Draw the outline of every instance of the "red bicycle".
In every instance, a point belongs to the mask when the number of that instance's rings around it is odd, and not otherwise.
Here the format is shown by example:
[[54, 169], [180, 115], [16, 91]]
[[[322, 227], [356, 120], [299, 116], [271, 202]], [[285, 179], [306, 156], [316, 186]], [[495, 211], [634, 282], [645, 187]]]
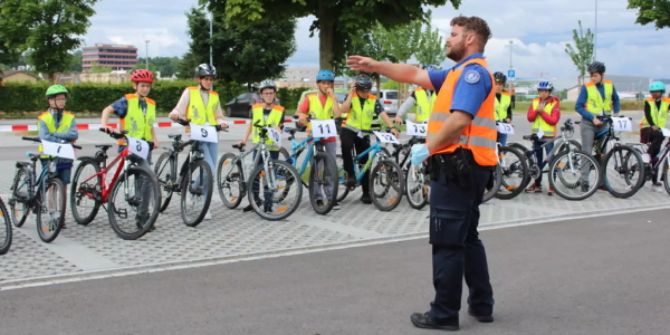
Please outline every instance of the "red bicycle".
[[[107, 150], [113, 145], [96, 145], [97, 151], [94, 157], [87, 156], [78, 158], [80, 162], [75, 172], [71, 187], [70, 198], [73, 217], [78, 224], [87, 225], [93, 220], [101, 206], [107, 211], [110, 224], [117, 235], [123, 239], [132, 240], [138, 239], [151, 230], [158, 215], [161, 202], [161, 196], [158, 181], [153, 171], [140, 165], [142, 158], [130, 152], [128, 147], [123, 148], [117, 157], [107, 164]], [[118, 132], [110, 131], [105, 128], [99, 130], [116, 139], [126, 139], [126, 131]], [[107, 182], [107, 174], [116, 165], [111, 181]]]

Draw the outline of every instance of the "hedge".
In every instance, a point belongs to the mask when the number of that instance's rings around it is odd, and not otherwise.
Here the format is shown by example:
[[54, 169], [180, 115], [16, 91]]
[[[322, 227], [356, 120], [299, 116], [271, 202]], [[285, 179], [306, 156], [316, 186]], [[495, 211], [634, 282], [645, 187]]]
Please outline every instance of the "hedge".
[[[100, 112], [111, 103], [125, 94], [132, 93], [132, 86], [128, 84], [105, 84], [86, 83], [74, 85], [65, 85], [71, 93], [67, 103], [67, 109], [74, 112], [90, 112], [95, 113]], [[33, 84], [19, 83], [8, 83], [0, 87], [0, 111], [11, 115], [26, 112], [43, 111], [47, 106], [44, 95], [49, 84], [45, 82], [38, 82]], [[157, 110], [160, 115], [168, 112], [175, 106], [185, 87], [195, 85], [195, 81], [157, 81], [153, 86], [149, 96], [157, 101]], [[278, 92], [278, 97], [283, 105], [289, 110], [295, 109], [301, 94], [306, 88], [300, 88], [290, 89], [282, 88]], [[246, 87], [238, 84], [226, 84], [215, 86], [220, 95], [222, 105], [242, 93], [246, 91]]]

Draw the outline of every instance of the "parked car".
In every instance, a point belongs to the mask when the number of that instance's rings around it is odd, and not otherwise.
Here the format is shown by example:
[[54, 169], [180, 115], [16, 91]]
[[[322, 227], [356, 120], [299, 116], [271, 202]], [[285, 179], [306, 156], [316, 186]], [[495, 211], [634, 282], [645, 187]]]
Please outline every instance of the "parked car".
[[257, 94], [251, 92], [247, 92], [239, 95], [225, 104], [225, 112], [226, 116], [231, 117], [251, 117], [251, 105], [258, 100], [253, 96], [257, 96]]
[[383, 89], [377, 93], [378, 98], [384, 108], [384, 111], [391, 116], [395, 116], [398, 110], [399, 106], [399, 99], [398, 101], [399, 95], [398, 90], [388, 89]]

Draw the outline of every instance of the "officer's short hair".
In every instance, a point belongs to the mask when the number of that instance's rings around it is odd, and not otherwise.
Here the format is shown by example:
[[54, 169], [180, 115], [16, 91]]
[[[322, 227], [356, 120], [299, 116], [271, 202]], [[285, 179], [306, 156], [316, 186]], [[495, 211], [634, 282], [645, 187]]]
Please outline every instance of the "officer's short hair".
[[480, 17], [474, 16], [469, 17], [463, 16], [457, 16], [451, 20], [450, 26], [456, 25], [462, 27], [466, 30], [475, 33], [479, 38], [481, 45], [481, 49], [483, 50], [488, 40], [492, 37], [491, 31], [486, 21]]

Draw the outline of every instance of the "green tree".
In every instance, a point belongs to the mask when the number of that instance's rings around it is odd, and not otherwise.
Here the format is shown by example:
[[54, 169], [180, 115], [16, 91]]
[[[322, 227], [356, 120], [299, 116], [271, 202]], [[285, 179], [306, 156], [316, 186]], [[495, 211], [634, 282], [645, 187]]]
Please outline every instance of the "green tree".
[[23, 2], [31, 8], [33, 21], [31, 29], [27, 37], [27, 43], [30, 50], [30, 59], [36, 70], [47, 74], [50, 81], [53, 82], [56, 73], [68, 69], [71, 61], [70, 51], [80, 46], [82, 39], [79, 37], [86, 33], [87, 28], [90, 24], [89, 19], [95, 12], [93, 6], [97, 0], [32, 0]]
[[587, 29], [584, 33], [582, 26], [581, 21], [578, 21], [579, 29], [573, 29], [573, 35], [574, 47], [571, 43], [566, 44], [565, 51], [570, 57], [579, 72], [578, 83], [580, 85], [582, 84], [582, 80], [586, 72], [588, 64], [592, 61], [594, 48], [594, 36], [590, 29]]
[[[162, 77], [170, 77], [175, 74], [179, 71], [179, 67], [182, 61], [179, 57], [154, 57], [149, 59], [149, 69], [154, 72], [159, 71]], [[134, 69], [141, 68], [145, 68], [146, 63], [145, 58], [140, 57], [137, 64], [135, 65]]]
[[[415, 53], [415, 57], [419, 63], [425, 65], [429, 64], [436, 65], [442, 63], [446, 56], [445, 54], [442, 37], [441, 37], [437, 28], [433, 30], [429, 20], [424, 25]], [[432, 14], [429, 10], [427, 16], [430, 20]]]
[[351, 45], [352, 39], [366, 31], [375, 24], [379, 23], [388, 28], [408, 23], [414, 20], [425, 18], [424, 5], [440, 6], [449, 2], [457, 9], [462, 0], [415, 0], [411, 1], [377, 0], [297, 0], [287, 1], [265, 0], [201, 0], [202, 4], [206, 2], [215, 13], [222, 13], [233, 22], [253, 22], [270, 16], [275, 22], [312, 15], [316, 18], [309, 29], [313, 35], [318, 30], [320, 57], [320, 67], [332, 69], [337, 66], [336, 62], [342, 60], [344, 55]]
[[[212, 39], [213, 53], [213, 60], [219, 78], [226, 82], [247, 83], [249, 89], [252, 83], [265, 79], [279, 77], [285, 70], [285, 63], [288, 58], [295, 50], [294, 34], [295, 30], [295, 19], [283, 20], [278, 20], [273, 16], [264, 17], [254, 21], [245, 23], [230, 19], [222, 14], [214, 12], [214, 26]], [[209, 23], [203, 9], [194, 8], [188, 15], [189, 30], [191, 37], [190, 51], [191, 57], [199, 63], [209, 63], [209, 51], [210, 47], [209, 32]]]
[[33, 10], [33, 5], [21, 0], [2, 0], [0, 3], [0, 73], [6, 67], [19, 60], [22, 53], [27, 48], [26, 40], [32, 20]]
[[628, 9], [638, 9], [638, 16], [635, 22], [644, 25], [653, 22], [657, 29], [668, 27], [670, 27], [670, 0], [628, 0]]
[[77, 50], [71, 54], [70, 62], [68, 67], [68, 71], [73, 72], [82, 72], [82, 64], [83, 54], [82, 50]]

